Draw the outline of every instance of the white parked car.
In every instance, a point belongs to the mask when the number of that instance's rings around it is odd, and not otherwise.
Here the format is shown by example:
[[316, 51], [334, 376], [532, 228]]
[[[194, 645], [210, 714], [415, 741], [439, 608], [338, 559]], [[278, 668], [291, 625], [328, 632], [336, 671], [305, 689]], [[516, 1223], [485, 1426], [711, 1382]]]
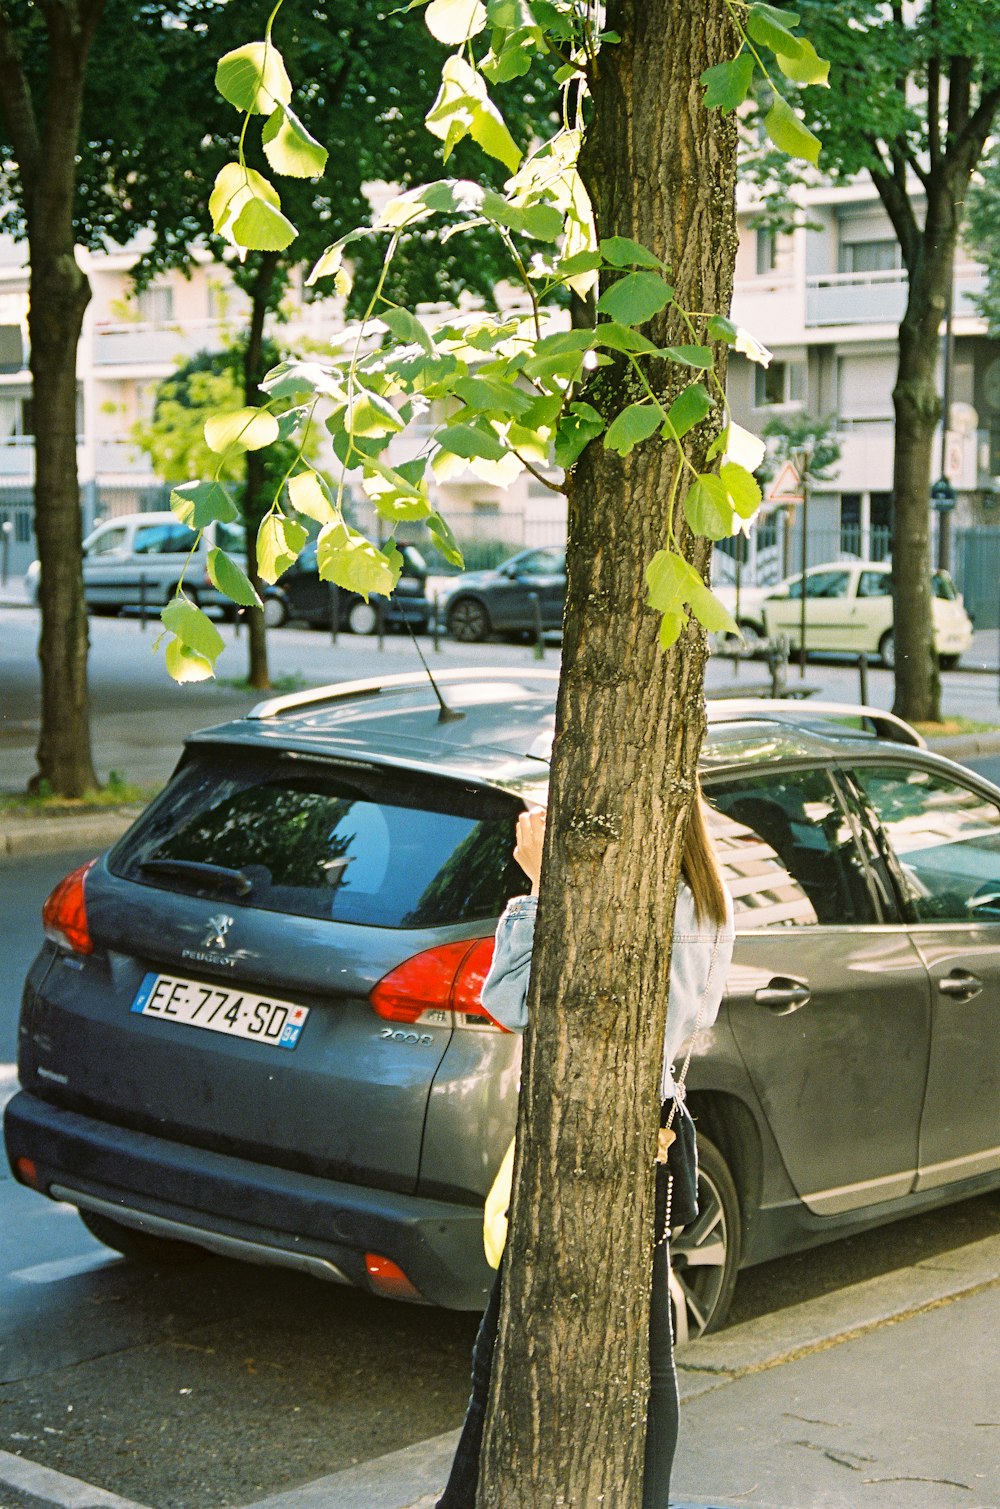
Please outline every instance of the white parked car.
[[[891, 565], [886, 562], [851, 561], [826, 563], [810, 567], [805, 574], [806, 646], [807, 650], [877, 655], [885, 667], [895, 666]], [[802, 606], [802, 574], [798, 574], [768, 588], [743, 588], [736, 613], [733, 588], [720, 591], [750, 644], [755, 638], [784, 636], [793, 652], [799, 647]], [[935, 646], [942, 669], [953, 669], [972, 642], [973, 625], [948, 572], [935, 571], [932, 576], [932, 609]]]
[[[83, 541], [83, 573], [85, 602], [92, 612], [116, 612], [125, 607], [139, 607], [143, 600], [150, 609], [162, 607], [173, 595], [182, 576], [186, 595], [202, 605], [233, 606], [215, 590], [207, 574], [208, 550], [216, 544], [246, 569], [245, 533], [242, 524], [211, 523], [204, 532], [197, 553], [188, 560], [196, 535], [169, 510], [115, 516], [100, 523]], [[30, 600], [37, 604], [40, 564], [37, 560], [28, 567], [25, 582]]]

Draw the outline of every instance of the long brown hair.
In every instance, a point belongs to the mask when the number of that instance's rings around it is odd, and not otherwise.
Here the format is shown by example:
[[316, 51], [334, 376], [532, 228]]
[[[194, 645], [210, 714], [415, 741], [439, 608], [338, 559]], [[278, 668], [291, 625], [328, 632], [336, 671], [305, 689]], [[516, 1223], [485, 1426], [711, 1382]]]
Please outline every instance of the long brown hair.
[[681, 866], [683, 876], [693, 895], [696, 911], [699, 917], [718, 926], [725, 925], [728, 913], [725, 885], [709, 833], [706, 819], [707, 805], [698, 782], [690, 811]]

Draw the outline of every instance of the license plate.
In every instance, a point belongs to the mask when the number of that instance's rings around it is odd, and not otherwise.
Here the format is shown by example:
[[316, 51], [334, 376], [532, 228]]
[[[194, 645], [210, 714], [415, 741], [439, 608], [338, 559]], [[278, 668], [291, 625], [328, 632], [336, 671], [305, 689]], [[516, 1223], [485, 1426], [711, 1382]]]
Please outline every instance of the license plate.
[[131, 1012], [150, 1016], [290, 1050], [295, 1048], [310, 1009], [289, 1002], [261, 996], [254, 992], [215, 987], [164, 974], [147, 973], [131, 1006]]

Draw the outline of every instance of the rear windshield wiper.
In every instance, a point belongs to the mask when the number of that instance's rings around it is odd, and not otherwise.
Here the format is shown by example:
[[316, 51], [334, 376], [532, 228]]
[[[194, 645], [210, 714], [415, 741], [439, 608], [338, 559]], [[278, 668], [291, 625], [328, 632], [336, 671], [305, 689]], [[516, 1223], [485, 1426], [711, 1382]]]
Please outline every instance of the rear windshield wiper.
[[207, 862], [190, 861], [165, 857], [156, 857], [141, 861], [139, 867], [144, 873], [172, 875], [180, 879], [187, 878], [194, 882], [229, 888], [238, 896], [248, 895], [253, 890], [253, 880], [242, 870], [229, 868]]

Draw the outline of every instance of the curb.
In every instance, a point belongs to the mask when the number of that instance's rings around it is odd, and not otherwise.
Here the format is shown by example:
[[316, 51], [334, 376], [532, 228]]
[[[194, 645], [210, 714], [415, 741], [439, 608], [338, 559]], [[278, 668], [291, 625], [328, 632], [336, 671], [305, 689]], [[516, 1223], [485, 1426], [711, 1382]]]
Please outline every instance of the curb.
[[960, 760], [996, 754], [1000, 754], [1000, 729], [999, 731], [966, 735], [962, 734], [929, 739], [927, 743], [930, 750], [954, 760]]
[[144, 808], [138, 805], [84, 813], [38, 817], [18, 817], [0, 821], [0, 857], [56, 851], [79, 847], [93, 847], [96, 852], [100, 852], [118, 839], [132, 824]]
[[0, 1450], [0, 1490], [3, 1509], [145, 1509], [141, 1505], [34, 1462]]

